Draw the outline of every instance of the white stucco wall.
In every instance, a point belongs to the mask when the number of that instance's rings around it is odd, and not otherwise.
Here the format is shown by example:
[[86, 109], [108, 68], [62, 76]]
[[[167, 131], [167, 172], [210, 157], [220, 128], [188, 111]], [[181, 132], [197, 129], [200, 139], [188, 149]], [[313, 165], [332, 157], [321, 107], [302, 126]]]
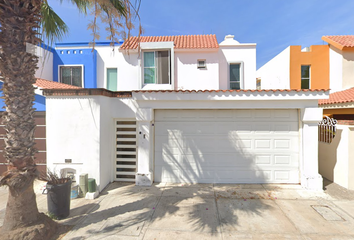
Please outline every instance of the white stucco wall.
[[36, 70], [35, 77], [47, 80], [53, 81], [53, 53], [38, 46], [36, 46], [36, 50], [38, 58], [38, 63], [37, 65], [38, 69]]
[[319, 171], [322, 176], [344, 187], [349, 189], [354, 190], [354, 178], [353, 174], [354, 158], [350, 157], [354, 155], [352, 146], [354, 126], [342, 125], [337, 125], [337, 132], [335, 137], [330, 144], [319, 142]]
[[110, 116], [111, 104], [111, 99], [106, 97], [100, 97], [100, 128], [99, 155], [100, 183], [100, 190], [109, 183], [112, 182], [114, 175], [113, 177], [114, 172], [112, 171], [114, 162], [113, 160], [115, 155], [114, 149], [112, 146], [115, 141], [115, 136], [114, 125], [115, 127], [114, 119]]
[[[76, 170], [76, 180], [79, 181], [80, 174], [84, 173], [88, 173], [89, 178], [95, 178], [98, 186], [100, 186], [100, 168], [99, 164], [100, 154], [100, 104], [99, 97], [80, 97], [82, 98], [69, 97], [57, 99], [46, 96], [46, 105], [47, 109], [46, 113], [47, 131], [47, 168], [57, 171], [66, 168], [71, 168]], [[65, 159], [71, 159], [72, 163], [65, 163]]]
[[[97, 52], [97, 87], [100, 88], [107, 88], [107, 68], [117, 68], [117, 72], [118, 71], [120, 70], [119, 67], [117, 59], [118, 55], [120, 55], [118, 48], [120, 47], [116, 46], [113, 46], [115, 47], [109, 46], [96, 46], [95, 48]], [[117, 86], [118, 88], [118, 83]]]
[[[306, 92], [302, 93], [292, 92], [244, 92], [238, 93], [232, 92], [226, 93], [220, 92], [190, 93], [181, 91], [176, 93], [158, 92], [145, 93], [141, 92], [133, 93], [133, 98], [111, 98], [103, 96], [46, 96], [47, 112], [46, 116], [47, 126], [47, 165], [49, 169], [59, 171], [66, 168], [75, 169], [77, 182], [81, 173], [88, 173], [90, 178], [95, 178], [100, 191], [110, 182], [114, 180], [115, 148], [116, 150], [114, 124], [116, 119], [137, 119], [138, 132], [142, 132], [138, 137], [138, 167], [137, 172], [144, 178], [149, 175], [152, 180], [154, 139], [153, 120], [153, 109], [300, 109], [303, 113], [301, 119], [302, 123], [301, 136], [309, 140], [305, 144], [301, 138], [299, 142], [303, 153], [302, 162], [307, 164], [301, 170], [306, 179], [302, 181], [310, 188], [321, 188], [321, 186], [312, 184], [312, 180], [318, 178], [317, 167], [317, 155], [313, 153], [313, 149], [317, 149], [317, 141], [312, 140], [317, 138], [317, 126], [318, 118], [322, 117], [322, 109], [317, 108], [318, 98], [328, 98], [328, 93], [318, 93]], [[71, 159], [73, 163], [65, 163], [65, 159]], [[136, 179], [141, 179], [138, 175]]]
[[256, 71], [256, 77], [261, 79], [261, 89], [290, 89], [290, 47], [288, 47]]
[[230, 89], [229, 84], [229, 63], [243, 63], [243, 69], [240, 71], [243, 71], [243, 89], [256, 89], [256, 44], [240, 44], [233, 46], [220, 46], [219, 53], [219, 89], [225, 90]]
[[342, 51], [338, 50], [339, 49], [332, 47], [334, 46], [330, 46], [329, 54], [330, 64], [330, 72], [329, 70], [330, 78], [330, 85], [331, 93], [343, 90], [342, 86], [343, 72], [343, 60]]
[[[135, 49], [128, 52], [124, 51], [112, 51], [112, 47], [97, 47], [98, 56], [97, 59], [97, 84], [98, 88], [106, 88], [106, 69], [112, 67], [118, 67], [118, 91], [127, 91], [144, 89], [145, 90], [171, 89], [188, 90], [207, 90], [229, 89], [229, 63], [242, 63], [243, 81], [243, 89], [256, 89], [256, 80], [255, 76], [256, 70], [256, 44], [239, 44], [236, 46], [220, 46], [220, 50], [175, 50], [172, 63], [174, 80], [174, 86], [168, 87], [161, 84], [154, 85], [150, 84], [143, 86], [142, 81], [142, 77], [143, 71], [141, 67], [141, 57]], [[206, 59], [207, 69], [197, 69], [197, 59]]]
[[123, 52], [119, 51], [119, 47], [103, 46], [96, 47], [97, 53], [97, 88], [107, 88], [107, 68], [117, 68], [117, 91], [128, 91], [137, 90], [141, 89], [141, 79], [140, 66], [139, 68], [140, 61], [138, 53], [133, 51], [127, 52]]
[[343, 81], [342, 85], [343, 89], [348, 89], [354, 87], [354, 52], [348, 51], [343, 51]]
[[[88, 172], [89, 178], [95, 178], [99, 190], [102, 190], [109, 182], [113, 181], [113, 166], [115, 154], [114, 149], [115, 143], [114, 118], [135, 118], [136, 104], [130, 99], [122, 99], [99, 96], [67, 97], [51, 97], [47, 96], [46, 99], [47, 112], [46, 110], [47, 134], [47, 165], [49, 169], [60, 172], [62, 169], [69, 168], [76, 170], [76, 179], [78, 184], [80, 174]], [[65, 159], [71, 159], [73, 163], [65, 163]]]
[[[187, 52], [186, 51], [182, 52], [175, 52], [176, 66], [175, 73], [176, 89], [181, 90], [212, 90], [219, 89], [219, 83], [218, 79], [219, 75], [219, 64], [218, 53], [217, 51], [211, 52], [199, 52], [191, 51]], [[206, 69], [197, 69], [197, 63], [198, 59], [206, 59]]]

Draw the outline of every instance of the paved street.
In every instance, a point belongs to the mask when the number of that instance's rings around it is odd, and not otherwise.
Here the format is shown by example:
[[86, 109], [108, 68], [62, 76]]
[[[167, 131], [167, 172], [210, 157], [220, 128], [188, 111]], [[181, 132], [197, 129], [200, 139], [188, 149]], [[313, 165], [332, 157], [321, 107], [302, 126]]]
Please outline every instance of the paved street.
[[[326, 192], [316, 192], [304, 190], [298, 185], [254, 184], [241, 185], [231, 184], [160, 184], [149, 187], [138, 187], [132, 184], [118, 183], [111, 183], [96, 200], [75, 199], [71, 200], [71, 213], [69, 218], [59, 221], [64, 224], [74, 225], [71, 231], [65, 235], [64, 240], [95, 239], [123, 239], [127, 240], [148, 239], [156, 240], [161, 239], [294, 239], [354, 239], [354, 209], [353, 192], [344, 190], [335, 185]], [[4, 213], [6, 191], [0, 190], [0, 220]], [[37, 200], [40, 211], [46, 212], [46, 196], [39, 194]]]

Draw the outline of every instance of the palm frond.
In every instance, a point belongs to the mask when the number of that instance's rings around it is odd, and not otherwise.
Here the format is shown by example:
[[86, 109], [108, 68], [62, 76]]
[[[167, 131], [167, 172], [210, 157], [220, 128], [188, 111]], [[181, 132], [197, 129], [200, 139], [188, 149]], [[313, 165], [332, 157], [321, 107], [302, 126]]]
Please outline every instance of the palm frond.
[[127, 11], [126, 7], [125, 7], [123, 2], [120, 0], [110, 0], [110, 1], [112, 5], [117, 11], [119, 14], [125, 17], [126, 17], [127, 13]]
[[[76, 5], [78, 9], [78, 10], [86, 15], [87, 14], [87, 10], [92, 4], [91, 5], [90, 1], [84, 0], [71, 0], [72, 4]], [[62, 0], [61, 1], [62, 3]]]
[[41, 27], [43, 36], [51, 43], [55, 40], [61, 40], [68, 32], [68, 27], [65, 23], [53, 10], [48, 4], [45, 0], [42, 2], [41, 11]]

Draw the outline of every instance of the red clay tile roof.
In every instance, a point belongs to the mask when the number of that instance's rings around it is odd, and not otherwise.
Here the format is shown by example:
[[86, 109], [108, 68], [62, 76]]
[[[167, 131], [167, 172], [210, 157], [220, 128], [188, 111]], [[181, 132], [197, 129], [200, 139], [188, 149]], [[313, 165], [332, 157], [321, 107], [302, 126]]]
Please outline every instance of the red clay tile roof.
[[354, 88], [352, 88], [342, 91], [333, 93], [329, 95], [329, 99], [323, 99], [319, 100], [319, 105], [334, 104], [341, 103], [345, 103], [354, 102]]
[[162, 92], [176, 92], [174, 93], [181, 92], [185, 92], [189, 93], [196, 92], [210, 92], [208, 93], [217, 92], [326, 92], [330, 90], [328, 89], [264, 89], [260, 90], [250, 89], [246, 89], [242, 90], [136, 90], [132, 92], [139, 93], [143, 93]]
[[61, 83], [53, 81], [46, 80], [38, 78], [37, 77], [36, 83], [34, 85], [42, 89], [81, 89], [83, 88], [71, 85]]
[[322, 39], [323, 40], [341, 50], [352, 49], [354, 49], [354, 35], [348, 35], [342, 36], [339, 35], [335, 36], [323, 36]]
[[[219, 46], [215, 35], [187, 35], [183, 36], [140, 36], [140, 42], [174, 42], [174, 48], [179, 49], [193, 49], [218, 48]], [[120, 48], [124, 50], [131, 49], [137, 49], [139, 44], [138, 37], [132, 37], [125, 41]]]

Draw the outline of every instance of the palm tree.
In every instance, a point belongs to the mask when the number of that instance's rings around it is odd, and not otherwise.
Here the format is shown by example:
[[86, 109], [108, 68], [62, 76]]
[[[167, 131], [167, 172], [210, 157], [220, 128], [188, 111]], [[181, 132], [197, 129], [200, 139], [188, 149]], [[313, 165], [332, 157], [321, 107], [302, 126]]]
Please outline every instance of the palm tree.
[[[33, 116], [34, 110], [33, 106], [34, 96], [35, 71], [37, 67], [38, 58], [32, 53], [31, 48], [42, 43], [42, 36], [51, 42], [57, 37], [63, 36], [67, 31], [66, 25], [53, 11], [49, 6], [46, 0], [0, 0], [0, 71], [3, 83], [3, 96], [6, 106], [3, 118], [6, 133], [4, 155], [10, 165], [1, 178], [0, 185], [5, 185], [10, 189], [4, 222], [0, 232], [0, 239], [48, 239], [56, 230], [57, 224], [42, 213], [38, 212], [35, 195], [33, 189], [33, 183], [38, 174], [34, 158], [36, 151], [34, 140], [35, 123]], [[70, 0], [77, 6], [79, 10], [85, 13], [88, 9], [94, 12], [94, 20], [89, 26], [93, 33], [93, 44], [99, 37], [97, 32], [96, 19], [103, 17], [108, 22], [110, 34], [109, 38], [113, 43], [121, 33], [116, 29], [121, 29], [129, 34], [133, 26], [132, 21], [137, 12], [140, 1], [133, 3], [128, 0]], [[15, 229], [17, 234], [11, 235]]]

